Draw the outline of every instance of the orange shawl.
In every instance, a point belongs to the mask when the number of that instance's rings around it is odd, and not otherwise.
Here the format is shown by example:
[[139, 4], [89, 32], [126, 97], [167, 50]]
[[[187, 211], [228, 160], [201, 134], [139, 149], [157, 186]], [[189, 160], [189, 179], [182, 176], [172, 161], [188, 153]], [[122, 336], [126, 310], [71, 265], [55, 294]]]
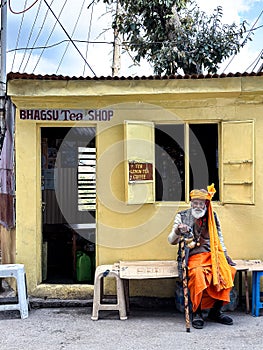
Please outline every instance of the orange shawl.
[[212, 265], [213, 284], [218, 291], [232, 287], [233, 287], [233, 281], [232, 276], [231, 269], [228, 263], [224, 254], [219, 254], [219, 252], [223, 252], [222, 246], [219, 239], [213, 211], [211, 201], [213, 196], [216, 191], [213, 184], [207, 187], [207, 191], [195, 190], [191, 191], [190, 195], [192, 200], [194, 198], [199, 198], [209, 200], [207, 209], [208, 213], [208, 228], [210, 239], [210, 245]]

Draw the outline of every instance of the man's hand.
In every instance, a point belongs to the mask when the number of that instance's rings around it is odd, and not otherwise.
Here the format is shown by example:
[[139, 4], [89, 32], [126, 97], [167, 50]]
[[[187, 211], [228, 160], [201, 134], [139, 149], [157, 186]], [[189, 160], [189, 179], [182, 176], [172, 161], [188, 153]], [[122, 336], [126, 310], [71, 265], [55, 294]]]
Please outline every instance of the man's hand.
[[191, 229], [188, 225], [184, 224], [179, 224], [178, 227], [178, 233], [182, 235], [186, 233], [191, 231]]
[[225, 255], [226, 259], [229, 265], [232, 266], [236, 266], [236, 264], [226, 253]]

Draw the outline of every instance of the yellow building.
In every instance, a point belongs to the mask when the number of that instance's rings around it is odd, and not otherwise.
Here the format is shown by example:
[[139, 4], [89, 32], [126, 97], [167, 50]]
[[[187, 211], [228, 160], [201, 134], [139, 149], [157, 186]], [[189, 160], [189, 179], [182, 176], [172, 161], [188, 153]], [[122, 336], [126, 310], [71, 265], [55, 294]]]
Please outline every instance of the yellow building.
[[[169, 260], [177, 258], [177, 247], [169, 245], [167, 239], [176, 212], [189, 207], [189, 193], [192, 188], [203, 188], [214, 182], [217, 191], [212, 204], [220, 219], [226, 245], [230, 256], [234, 259], [263, 259], [263, 236], [261, 231], [263, 199], [263, 144], [262, 140], [263, 122], [263, 74], [247, 74], [159, 78], [74, 78], [55, 76], [39, 76], [9, 73], [7, 92], [16, 108], [15, 125], [16, 202], [16, 261], [26, 266], [29, 295], [68, 298], [92, 295], [92, 275], [82, 279], [82, 271], [79, 265], [81, 252], [85, 252], [91, 264], [95, 261], [96, 265], [112, 263], [122, 260]], [[174, 295], [174, 280], [161, 281], [133, 281], [131, 295], [170, 297]], [[91, 265], [91, 275], [95, 269]]]

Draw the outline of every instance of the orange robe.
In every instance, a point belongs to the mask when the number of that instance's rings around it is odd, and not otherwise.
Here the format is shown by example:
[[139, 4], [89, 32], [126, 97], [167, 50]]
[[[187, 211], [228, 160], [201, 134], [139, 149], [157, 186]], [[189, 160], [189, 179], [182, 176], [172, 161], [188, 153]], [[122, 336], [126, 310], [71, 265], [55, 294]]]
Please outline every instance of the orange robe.
[[[195, 312], [200, 303], [201, 309], [207, 309], [212, 308], [216, 300], [220, 300], [223, 301], [223, 305], [230, 302], [230, 292], [233, 287], [223, 287], [219, 288], [213, 284], [211, 253], [207, 252], [193, 255], [189, 257], [188, 264], [188, 279], [189, 277], [188, 286], [189, 289], [193, 312]], [[232, 278], [233, 282], [236, 273], [236, 269], [231, 266], [229, 266], [231, 270]], [[224, 254], [223, 252], [219, 252], [219, 254]]]

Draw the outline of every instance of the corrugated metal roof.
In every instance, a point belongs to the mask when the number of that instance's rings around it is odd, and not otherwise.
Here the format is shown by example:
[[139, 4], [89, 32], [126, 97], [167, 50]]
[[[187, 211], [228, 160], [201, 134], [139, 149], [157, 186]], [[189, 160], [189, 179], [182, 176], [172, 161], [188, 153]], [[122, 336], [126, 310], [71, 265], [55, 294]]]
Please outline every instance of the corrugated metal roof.
[[84, 80], [163, 80], [186, 79], [210, 79], [227, 78], [232, 77], [263, 76], [263, 72], [254, 72], [248, 73], [246, 72], [242, 73], [236, 72], [238, 73], [218, 74], [208, 74], [178, 75], [160, 76], [158, 75], [144, 76], [138, 77], [140, 76], [131, 77], [133, 76], [123, 77], [125, 76], [117, 77], [119, 76], [111, 77], [113, 76], [89, 77], [82, 77], [71, 76], [73, 77], [58, 75], [43, 75], [37, 74], [39, 75], [24, 73], [17, 73], [11, 72], [7, 74], [7, 80], [13, 80], [17, 79], [28, 80]]

